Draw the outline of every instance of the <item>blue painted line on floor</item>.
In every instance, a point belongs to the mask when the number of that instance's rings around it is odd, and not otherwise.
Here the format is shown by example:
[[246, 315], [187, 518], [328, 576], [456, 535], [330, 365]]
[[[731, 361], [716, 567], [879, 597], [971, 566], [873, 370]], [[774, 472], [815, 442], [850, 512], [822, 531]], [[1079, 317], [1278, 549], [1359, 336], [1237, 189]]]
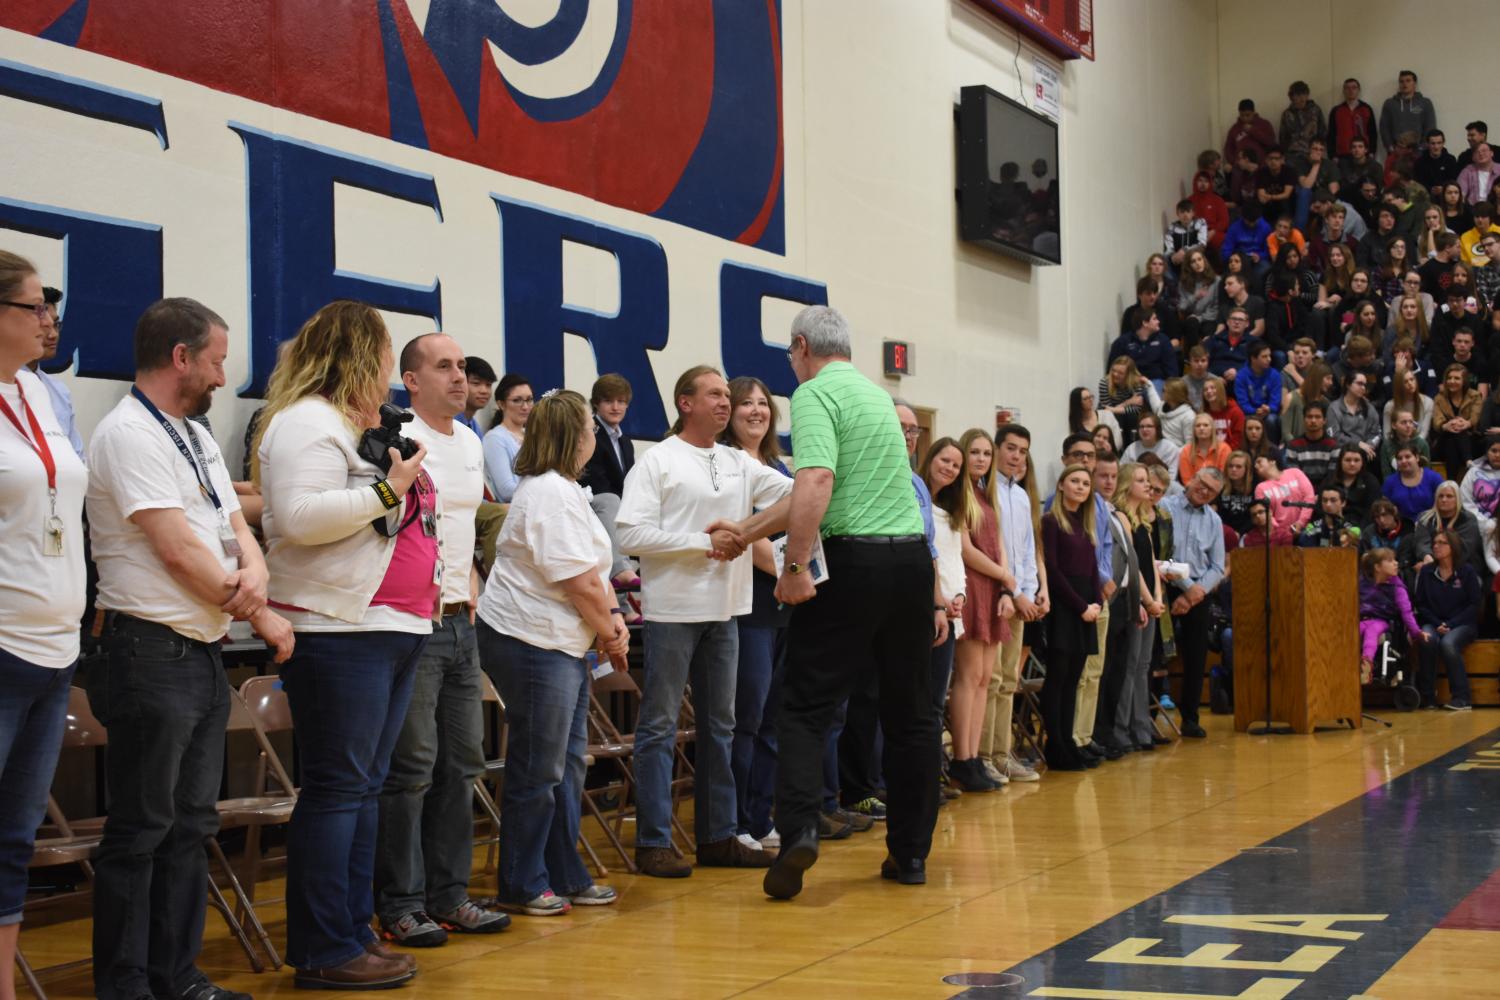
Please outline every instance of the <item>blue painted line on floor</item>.
[[[954, 997], [970, 1000], [1041, 996], [1095, 999], [1199, 996], [1251, 1000], [1346, 998], [1362, 994], [1500, 866], [1500, 732], [1499, 728], [1251, 850], [1183, 882], [1008, 970], [1025, 980], [1016, 987], [968, 989]], [[1296, 923], [1297, 915], [1358, 915], [1367, 919]], [[1246, 921], [1246, 915], [1264, 915], [1262, 924]]]

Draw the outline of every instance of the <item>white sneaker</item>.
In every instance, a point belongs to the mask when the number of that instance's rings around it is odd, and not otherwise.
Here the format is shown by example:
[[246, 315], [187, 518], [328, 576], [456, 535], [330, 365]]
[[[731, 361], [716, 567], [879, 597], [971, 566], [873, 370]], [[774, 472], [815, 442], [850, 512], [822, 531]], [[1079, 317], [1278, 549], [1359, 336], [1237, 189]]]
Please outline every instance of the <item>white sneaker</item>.
[[768, 834], [759, 839], [759, 844], [762, 849], [779, 850], [781, 843], [781, 837], [778, 831], [773, 827]]
[[746, 847], [751, 850], [756, 851], [761, 851], [764, 846], [762, 842], [757, 840], [748, 834], [737, 834], [736, 839]]
[[984, 775], [999, 785], [1003, 786], [1009, 783], [1009, 778], [1005, 775], [987, 758], [979, 758]]
[[1009, 780], [1021, 782], [1032, 782], [1040, 780], [1040, 775], [1032, 768], [1022, 763], [1013, 756], [1008, 756], [1005, 761], [1005, 775]]

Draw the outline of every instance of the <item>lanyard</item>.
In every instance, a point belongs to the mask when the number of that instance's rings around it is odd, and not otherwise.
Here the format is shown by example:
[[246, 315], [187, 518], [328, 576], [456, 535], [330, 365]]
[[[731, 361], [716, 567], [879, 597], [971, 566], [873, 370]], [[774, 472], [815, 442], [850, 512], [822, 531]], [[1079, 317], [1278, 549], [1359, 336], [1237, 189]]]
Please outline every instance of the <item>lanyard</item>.
[[185, 421], [189, 440], [192, 446], [191, 452], [175, 428], [159, 410], [136, 386], [132, 386], [131, 393], [161, 425], [166, 433], [189, 464], [198, 482], [200, 492], [209, 500], [220, 515], [224, 516], [223, 507], [207, 473], [207, 463], [196, 435], [192, 428], [191, 421]]
[[15, 383], [19, 396], [21, 406], [27, 417], [31, 433], [29, 438], [18, 417], [3, 396], [0, 396], [0, 411], [10, 422], [38, 455], [46, 471], [49, 493], [55, 506], [56, 484], [56, 464], [45, 436], [33, 411], [25, 400], [24, 391], [18, 376]]

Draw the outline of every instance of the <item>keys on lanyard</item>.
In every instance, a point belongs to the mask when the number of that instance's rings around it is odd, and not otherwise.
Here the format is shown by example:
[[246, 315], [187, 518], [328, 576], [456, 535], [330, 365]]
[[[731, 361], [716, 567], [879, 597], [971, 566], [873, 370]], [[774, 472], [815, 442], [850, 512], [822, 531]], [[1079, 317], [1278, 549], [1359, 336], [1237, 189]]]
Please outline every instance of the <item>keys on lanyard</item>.
[[45, 435], [33, 411], [27, 402], [19, 376], [15, 383], [21, 407], [27, 418], [30, 435], [6, 400], [0, 395], [0, 411], [28, 443], [41, 461], [46, 473], [48, 485], [49, 515], [44, 521], [42, 533], [42, 551], [45, 556], [60, 557], [65, 553], [64, 541], [65, 525], [57, 513], [57, 477], [56, 464]]
[[210, 470], [191, 420], [184, 421], [191, 448], [191, 452], [176, 429], [138, 387], [132, 386], [131, 393], [158, 422], [188, 463], [193, 472], [201, 493], [213, 506], [218, 516], [218, 536], [225, 554], [232, 558], [240, 558], [243, 554], [243, 549], [235, 535], [228, 512], [224, 508], [212, 483]]

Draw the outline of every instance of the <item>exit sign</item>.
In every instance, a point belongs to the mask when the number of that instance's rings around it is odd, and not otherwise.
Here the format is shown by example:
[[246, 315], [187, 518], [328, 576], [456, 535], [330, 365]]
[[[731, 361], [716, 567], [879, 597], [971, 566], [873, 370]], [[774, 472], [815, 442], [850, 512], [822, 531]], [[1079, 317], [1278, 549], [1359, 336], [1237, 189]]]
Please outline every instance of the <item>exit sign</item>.
[[912, 348], [909, 343], [900, 341], [883, 341], [883, 366], [884, 374], [889, 377], [896, 377], [913, 374], [913, 361]]

